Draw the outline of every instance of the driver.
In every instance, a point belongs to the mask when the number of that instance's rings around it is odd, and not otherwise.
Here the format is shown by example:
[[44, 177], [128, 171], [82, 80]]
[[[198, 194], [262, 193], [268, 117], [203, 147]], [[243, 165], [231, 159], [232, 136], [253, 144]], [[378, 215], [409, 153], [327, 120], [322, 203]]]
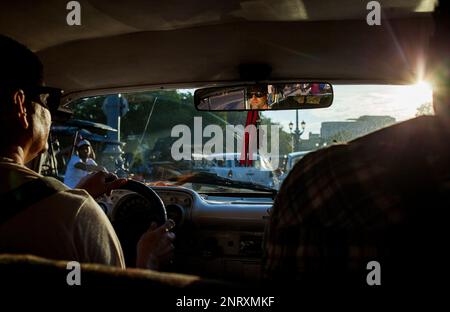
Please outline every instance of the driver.
[[247, 90], [247, 102], [252, 110], [269, 109], [267, 93], [268, 93], [267, 89], [268, 88], [263, 85], [256, 85], [249, 87]]
[[[24, 46], [10, 38], [0, 35], [1, 60], [0, 91], [0, 200], [0, 253], [24, 253], [54, 259], [103, 264], [125, 268], [123, 252], [116, 234], [106, 215], [86, 190], [71, 189], [55, 179], [43, 177], [25, 166], [47, 148], [47, 144], [51, 121], [50, 103], [56, 103], [51, 101], [51, 88], [44, 87], [42, 65], [37, 56]], [[174, 234], [167, 231], [165, 226], [158, 227], [154, 224], [140, 238], [137, 248], [137, 267], [155, 269], [169, 257], [173, 249]], [[98, 172], [80, 181], [91, 195], [97, 196], [119, 186], [123, 180], [106, 183], [105, 179], [111, 176], [106, 173]]]

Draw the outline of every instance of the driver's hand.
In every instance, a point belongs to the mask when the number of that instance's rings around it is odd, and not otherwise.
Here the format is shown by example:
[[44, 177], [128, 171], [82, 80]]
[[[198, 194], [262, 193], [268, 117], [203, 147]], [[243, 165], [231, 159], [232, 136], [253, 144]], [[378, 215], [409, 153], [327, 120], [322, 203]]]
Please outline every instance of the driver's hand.
[[174, 250], [173, 242], [175, 238], [175, 234], [168, 229], [167, 223], [159, 227], [153, 222], [150, 227], [141, 237], [137, 245], [137, 256], [136, 267], [147, 269], [158, 270], [172, 259]]
[[82, 178], [75, 188], [83, 189], [87, 191], [94, 199], [104, 194], [110, 195], [112, 190], [118, 188], [127, 182], [127, 179], [119, 179], [115, 174], [102, 171], [97, 171], [99, 172], [92, 173]]

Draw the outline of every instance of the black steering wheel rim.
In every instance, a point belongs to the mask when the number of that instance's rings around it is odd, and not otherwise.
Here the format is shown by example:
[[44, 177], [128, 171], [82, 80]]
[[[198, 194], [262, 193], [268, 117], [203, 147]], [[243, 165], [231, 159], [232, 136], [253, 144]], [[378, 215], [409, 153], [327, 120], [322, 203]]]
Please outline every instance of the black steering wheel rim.
[[[141, 182], [130, 180], [118, 189], [131, 191], [132, 193], [126, 195], [118, 201], [113, 210], [111, 217], [111, 221], [121, 244], [125, 259], [126, 267], [135, 267], [136, 264], [137, 244], [142, 234], [148, 230], [152, 222], [156, 222], [159, 227], [167, 221], [167, 213], [163, 202], [155, 191]], [[126, 202], [131, 200], [133, 202]]]

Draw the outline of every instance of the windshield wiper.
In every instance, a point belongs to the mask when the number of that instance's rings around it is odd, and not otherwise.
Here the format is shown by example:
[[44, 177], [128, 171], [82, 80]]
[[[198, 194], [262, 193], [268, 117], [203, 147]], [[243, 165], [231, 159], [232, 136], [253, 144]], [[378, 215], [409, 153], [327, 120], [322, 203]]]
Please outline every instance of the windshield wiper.
[[262, 185], [247, 182], [232, 180], [228, 178], [221, 177], [213, 173], [207, 172], [197, 172], [186, 175], [182, 175], [168, 180], [176, 182], [176, 184], [181, 185], [187, 183], [199, 183], [214, 185], [230, 187], [235, 188], [241, 188], [258, 191], [264, 192], [268, 192], [274, 195], [278, 194], [276, 190]]

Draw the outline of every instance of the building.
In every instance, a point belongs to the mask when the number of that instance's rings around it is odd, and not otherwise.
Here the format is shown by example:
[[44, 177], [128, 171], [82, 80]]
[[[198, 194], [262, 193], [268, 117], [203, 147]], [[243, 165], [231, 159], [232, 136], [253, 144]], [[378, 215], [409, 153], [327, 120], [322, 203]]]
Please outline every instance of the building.
[[299, 151], [309, 151], [317, 149], [323, 145], [323, 141], [320, 135], [321, 134], [309, 132], [309, 139], [301, 139], [299, 145]]
[[332, 143], [333, 142], [346, 142], [369, 133], [377, 130], [381, 128], [389, 126], [395, 123], [396, 119], [390, 116], [369, 116], [365, 115], [353, 120], [343, 121], [339, 121], [323, 122], [321, 126], [321, 132], [320, 136], [324, 142]]

